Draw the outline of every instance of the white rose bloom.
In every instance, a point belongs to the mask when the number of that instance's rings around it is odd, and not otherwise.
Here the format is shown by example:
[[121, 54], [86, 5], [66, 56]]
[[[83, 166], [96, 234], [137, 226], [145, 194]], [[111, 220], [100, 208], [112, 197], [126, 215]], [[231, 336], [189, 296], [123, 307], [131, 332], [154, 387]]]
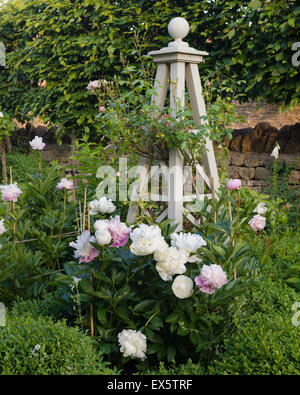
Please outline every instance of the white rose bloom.
[[146, 336], [139, 331], [128, 329], [129, 330], [124, 329], [123, 331], [118, 334], [118, 339], [120, 346], [120, 350], [123, 354], [125, 358], [129, 356], [133, 358], [137, 358], [143, 360], [146, 358], [145, 353], [147, 349]]
[[187, 263], [188, 259], [188, 255], [183, 251], [171, 246], [168, 248], [168, 252], [161, 261], [157, 261], [156, 268], [160, 275], [164, 280], [164, 277], [170, 280], [170, 276], [177, 274], [183, 274], [186, 270], [185, 264]]
[[279, 152], [280, 147], [278, 143], [277, 142], [271, 154], [271, 156], [275, 158], [276, 159], [278, 158]]
[[32, 149], [37, 150], [43, 150], [43, 148], [44, 148], [46, 144], [43, 141], [42, 137], [35, 136], [35, 138], [31, 141], [29, 143]]
[[190, 254], [195, 254], [199, 248], [206, 245], [205, 241], [200, 235], [188, 233], [183, 233], [181, 232], [180, 234], [174, 233], [171, 234], [171, 245], [175, 247], [180, 250], [184, 251], [189, 255], [188, 262], [194, 262], [199, 261], [202, 259]]
[[0, 112], [0, 117], [4, 117], [3, 112]]
[[4, 225], [4, 219], [0, 220], [0, 235], [2, 235], [6, 230], [5, 226]]
[[104, 195], [104, 197], [101, 197], [99, 200], [95, 199], [89, 203], [90, 210], [90, 214], [93, 215], [99, 214], [99, 213], [103, 214], [112, 213], [115, 211], [116, 207], [112, 202], [112, 200], [111, 199], [107, 199]]
[[138, 228], [134, 229], [130, 236], [132, 243], [130, 247], [131, 252], [135, 255], [139, 256], [143, 256], [147, 255], [152, 254], [161, 246], [166, 242], [161, 234], [160, 228], [156, 225], [149, 225], [141, 224]]
[[178, 275], [173, 282], [172, 287], [173, 292], [175, 296], [181, 299], [187, 298], [193, 295], [193, 280], [188, 277], [184, 275]]
[[260, 202], [253, 211], [253, 212], [257, 212], [258, 214], [263, 215], [269, 210], [267, 209], [269, 208], [265, 207], [265, 203], [264, 202]]

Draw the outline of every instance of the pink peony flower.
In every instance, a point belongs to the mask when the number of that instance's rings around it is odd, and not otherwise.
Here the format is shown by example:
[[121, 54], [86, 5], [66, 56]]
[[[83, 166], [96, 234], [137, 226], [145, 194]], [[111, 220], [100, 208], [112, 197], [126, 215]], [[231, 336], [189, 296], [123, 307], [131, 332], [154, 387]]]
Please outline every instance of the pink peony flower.
[[238, 189], [241, 187], [241, 181], [238, 179], [230, 179], [227, 184], [227, 189], [230, 191]]
[[99, 106], [99, 112], [105, 112], [105, 107], [103, 106]]
[[131, 231], [131, 229], [127, 227], [125, 223], [121, 222], [120, 223], [120, 218], [121, 217], [117, 216], [115, 218], [111, 218], [108, 224], [108, 231], [110, 232], [113, 242], [110, 246], [111, 247], [118, 247], [118, 248], [123, 246], [127, 243], [129, 238], [129, 234]]
[[43, 141], [41, 137], [35, 136], [35, 138], [31, 141], [29, 143], [32, 149], [37, 150], [43, 150], [43, 148], [44, 148], [46, 144]]
[[82, 234], [78, 236], [76, 242], [72, 242], [68, 244], [75, 249], [74, 257], [79, 258], [79, 262], [82, 263], [88, 263], [92, 261], [93, 259], [99, 255], [99, 251], [90, 244], [90, 242], [96, 242], [96, 240], [94, 236], [90, 236], [90, 232], [86, 230]]
[[220, 288], [228, 282], [227, 275], [223, 270], [220, 265], [213, 264], [211, 265], [203, 265], [199, 276], [196, 277], [195, 280], [196, 285], [200, 288], [200, 291], [205, 293], [212, 294], [216, 291], [215, 290]]
[[73, 181], [71, 180], [66, 179], [68, 178], [62, 178], [60, 182], [57, 184], [56, 188], [60, 190], [66, 189], [67, 190], [72, 190], [73, 188]]
[[196, 285], [200, 288], [201, 292], [205, 293], [212, 294], [215, 292], [215, 288], [205, 284], [206, 283], [202, 280], [201, 276], [197, 276], [195, 279], [195, 281]]
[[256, 231], [262, 231], [264, 228], [266, 224], [266, 218], [258, 214], [259, 215], [255, 215], [248, 223], [253, 230]]
[[14, 184], [4, 185], [0, 186], [0, 190], [2, 191], [2, 200], [6, 200], [14, 202], [16, 202], [18, 197], [22, 192], [20, 188], [17, 185], [17, 183], [12, 183]]

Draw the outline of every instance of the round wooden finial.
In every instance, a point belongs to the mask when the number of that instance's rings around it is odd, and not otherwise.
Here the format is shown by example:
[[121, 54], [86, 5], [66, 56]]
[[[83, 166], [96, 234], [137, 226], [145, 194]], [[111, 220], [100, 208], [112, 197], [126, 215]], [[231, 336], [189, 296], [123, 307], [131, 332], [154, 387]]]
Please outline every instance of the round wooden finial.
[[175, 17], [169, 22], [168, 29], [169, 34], [175, 39], [173, 40], [181, 40], [188, 35], [189, 31], [189, 25], [185, 18], [179, 17]]

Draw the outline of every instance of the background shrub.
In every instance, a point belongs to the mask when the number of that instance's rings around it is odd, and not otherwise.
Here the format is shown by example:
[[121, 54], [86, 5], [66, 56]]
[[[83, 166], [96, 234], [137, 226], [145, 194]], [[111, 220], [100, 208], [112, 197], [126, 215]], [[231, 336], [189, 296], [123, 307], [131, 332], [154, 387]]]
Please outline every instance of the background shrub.
[[[23, 182], [27, 180], [29, 175], [38, 176], [39, 174], [39, 159], [37, 155], [33, 154], [27, 154], [21, 153], [14, 151], [10, 154], [6, 154], [6, 165], [8, 172], [11, 166], [13, 170], [13, 182]], [[2, 165], [0, 162], [0, 175], [1, 179], [0, 182], [3, 183], [2, 174]], [[8, 176], [9, 178], [9, 173]]]
[[279, 281], [274, 282], [268, 278], [260, 287], [252, 292], [252, 296], [234, 313], [234, 319], [236, 330], [228, 336], [224, 338], [223, 352], [219, 352], [216, 359], [209, 368], [209, 374], [265, 375], [279, 375], [283, 374], [294, 375], [299, 375], [300, 371], [300, 341], [299, 332], [300, 328], [293, 325], [291, 321], [293, 316], [292, 305], [300, 299], [295, 291]]
[[0, 375], [88, 375], [117, 374], [116, 370], [109, 368], [107, 363], [103, 362], [102, 353], [97, 350], [95, 342], [89, 337], [81, 333], [75, 328], [68, 328], [65, 323], [59, 321], [55, 323], [48, 317], [37, 316], [27, 311], [20, 314], [20, 307], [16, 307], [7, 313], [6, 326], [0, 328]]

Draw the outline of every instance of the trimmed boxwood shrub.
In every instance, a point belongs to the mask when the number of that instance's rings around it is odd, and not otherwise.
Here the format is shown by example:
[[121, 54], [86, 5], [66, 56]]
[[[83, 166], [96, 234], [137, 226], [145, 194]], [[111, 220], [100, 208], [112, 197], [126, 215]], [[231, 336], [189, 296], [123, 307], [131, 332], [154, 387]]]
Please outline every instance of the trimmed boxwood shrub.
[[299, 294], [282, 282], [265, 279], [257, 288], [252, 291], [250, 298], [240, 298], [234, 306], [233, 319], [236, 328], [225, 336], [216, 359], [211, 362], [207, 370], [199, 364], [189, 361], [185, 364], [177, 365], [173, 362], [167, 367], [162, 362], [157, 370], [147, 372], [147, 374], [174, 375], [300, 375], [300, 327], [293, 326], [291, 321], [293, 316], [292, 305], [299, 300]]
[[25, 300], [19, 297], [16, 298], [16, 299], [12, 304], [13, 311], [17, 314], [22, 314], [29, 313], [33, 318], [37, 318], [40, 316], [49, 317], [54, 322], [65, 319], [68, 324], [74, 320], [75, 315], [72, 303], [68, 300], [64, 299], [62, 292], [59, 290], [57, 290], [53, 293], [45, 293], [41, 299], [27, 299]]
[[97, 350], [96, 343], [93, 339], [85, 335], [75, 328], [70, 328], [62, 320], [54, 323], [50, 317], [37, 316], [28, 312], [20, 314], [19, 310], [13, 309], [7, 312], [6, 322], [6, 326], [0, 328], [0, 375], [94, 375], [117, 374], [117, 371], [108, 367], [108, 363], [103, 361], [102, 357], [102, 353]]
[[248, 322], [241, 325], [237, 322], [237, 333], [224, 340], [225, 353], [219, 354], [219, 359], [214, 362], [209, 369], [210, 374], [249, 375], [300, 375], [300, 345], [299, 328], [293, 326], [291, 322], [291, 314], [283, 316], [277, 313], [269, 316], [261, 313], [256, 313]]
[[253, 291], [251, 296], [240, 310], [236, 312], [234, 319], [236, 330], [224, 339], [223, 352], [218, 353], [216, 359], [209, 368], [209, 374], [260, 375], [300, 375], [300, 326], [297, 327], [292, 324], [292, 317], [294, 313], [292, 310], [292, 305], [299, 300], [299, 294], [282, 282], [265, 279], [259, 288]]
[[199, 364], [194, 363], [190, 360], [188, 360], [188, 362], [184, 364], [176, 365], [175, 361], [173, 362], [170, 367], [165, 366], [164, 362], [160, 362], [159, 367], [157, 370], [153, 371], [148, 371], [144, 374], [149, 375], [205, 375], [205, 369]]

